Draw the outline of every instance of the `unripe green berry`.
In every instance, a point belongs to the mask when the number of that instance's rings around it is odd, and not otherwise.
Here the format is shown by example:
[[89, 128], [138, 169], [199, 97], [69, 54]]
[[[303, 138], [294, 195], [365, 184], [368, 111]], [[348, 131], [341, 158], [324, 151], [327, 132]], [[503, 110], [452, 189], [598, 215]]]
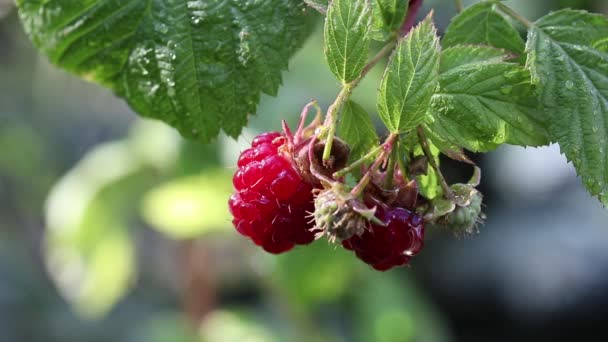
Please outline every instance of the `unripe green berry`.
[[457, 204], [454, 210], [438, 220], [438, 223], [443, 225], [458, 237], [462, 237], [472, 235], [478, 233], [477, 224], [483, 219], [483, 215], [481, 211], [482, 195], [479, 191], [475, 190], [470, 195], [469, 200], [465, 202], [463, 206]]
[[317, 239], [323, 236], [327, 236], [330, 242], [340, 241], [348, 239], [355, 235], [362, 235], [366, 229], [366, 225], [368, 221], [374, 219], [375, 209], [369, 209], [362, 203], [348, 192], [343, 190], [341, 186], [337, 186], [321, 191], [316, 197], [314, 202], [315, 206], [315, 210], [313, 215], [315, 223], [315, 230], [320, 232], [316, 234]]

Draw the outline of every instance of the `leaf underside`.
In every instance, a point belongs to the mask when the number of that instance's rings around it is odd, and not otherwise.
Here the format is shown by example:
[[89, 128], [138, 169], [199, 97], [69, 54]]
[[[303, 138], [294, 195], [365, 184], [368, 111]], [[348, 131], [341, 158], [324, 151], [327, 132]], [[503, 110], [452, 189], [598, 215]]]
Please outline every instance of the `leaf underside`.
[[221, 130], [236, 138], [247, 121], [247, 115], [255, 113], [261, 94], [275, 95], [281, 82], [281, 71], [286, 69], [289, 58], [303, 42], [309, 32], [304, 3], [296, 0], [249, 1], [233, 0], [92, 0], [48, 1], [18, 0], [19, 13], [27, 32], [36, 46], [49, 57], [53, 63], [92, 81], [103, 84], [125, 99], [140, 115], [162, 120], [175, 127], [186, 137], [208, 142], [216, 137]]

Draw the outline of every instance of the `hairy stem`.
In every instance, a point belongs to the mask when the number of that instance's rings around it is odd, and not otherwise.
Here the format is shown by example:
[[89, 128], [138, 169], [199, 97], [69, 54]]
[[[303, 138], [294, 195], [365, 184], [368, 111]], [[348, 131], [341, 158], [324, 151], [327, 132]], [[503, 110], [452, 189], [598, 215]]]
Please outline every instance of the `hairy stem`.
[[417, 15], [422, 5], [423, 0], [409, 0], [408, 9], [405, 19], [400, 28], [399, 32], [399, 36], [402, 37], [406, 36], [415, 24]]
[[424, 133], [422, 126], [417, 126], [417, 133], [420, 141], [420, 145], [426, 158], [427, 158], [430, 165], [437, 175], [439, 179], [442, 188], [444, 192], [444, 196], [447, 198], [453, 198], [453, 192], [447, 183], [442, 173], [441, 172], [433, 154], [431, 153], [427, 138]]
[[315, 100], [311, 100], [304, 108], [300, 116], [300, 119], [295, 136], [297, 137], [301, 137], [304, 133], [306, 122], [306, 121], [310, 107], [314, 107], [316, 111], [316, 114], [314, 120], [313, 118], [313, 123], [317, 121], [318, 121], [322, 114], [322, 111], [317, 101]]
[[351, 190], [351, 194], [356, 197], [359, 196], [368, 184], [372, 177], [373, 172], [374, 172], [383, 164], [384, 164], [391, 153], [393, 149], [395, 142], [398, 138], [398, 133], [392, 133], [389, 136], [381, 146], [382, 150], [380, 154], [374, 162], [366, 172], [356, 186]]
[[455, 0], [456, 9], [457, 13], [459, 13], [463, 11], [464, 9], [463, 1], [461, 0]]
[[352, 84], [354, 81], [351, 83], [344, 84], [344, 85], [341, 91], [337, 97], [328, 110], [325, 125], [329, 126], [328, 133], [325, 146], [323, 153], [323, 163], [326, 164], [329, 160], [331, 155], [331, 151], [337, 127], [338, 115], [342, 108], [344, 104], [349, 98], [353, 88]]
[[519, 22], [523, 25], [528, 29], [534, 26], [534, 24], [526, 18], [521, 15], [506, 5], [500, 2], [496, 3], [500, 10], [515, 20]]
[[348, 100], [353, 90], [367, 74], [380, 60], [391, 52], [396, 44], [396, 40], [394, 38], [388, 43], [373, 57], [369, 61], [364, 67], [360, 75], [354, 80], [343, 85], [342, 89], [332, 104], [328, 109], [325, 125], [329, 127], [327, 135], [326, 142], [323, 153], [323, 163], [325, 164], [330, 160], [331, 154], [331, 150], [337, 127], [338, 116], [343, 106]]
[[392, 151], [389, 157], [385, 180], [384, 184], [385, 188], [389, 189], [392, 187], [395, 168], [396, 162], [398, 158], [399, 160], [399, 152], [398, 135], [395, 141], [396, 147], [392, 149]]
[[358, 167], [359, 167], [376, 156], [382, 150], [383, 146], [381, 145], [376, 147], [365, 155], [356, 161], [352, 163], [346, 167], [334, 173], [333, 176], [335, 178], [339, 178], [353, 171]]
[[[402, 177], [406, 184], [407, 183], [409, 182], [409, 174], [407, 169], [405, 166], [403, 158], [397, 158], [397, 163]], [[400, 152], [397, 154], [400, 155]], [[398, 148], [400, 148], [399, 146], [398, 144]]]

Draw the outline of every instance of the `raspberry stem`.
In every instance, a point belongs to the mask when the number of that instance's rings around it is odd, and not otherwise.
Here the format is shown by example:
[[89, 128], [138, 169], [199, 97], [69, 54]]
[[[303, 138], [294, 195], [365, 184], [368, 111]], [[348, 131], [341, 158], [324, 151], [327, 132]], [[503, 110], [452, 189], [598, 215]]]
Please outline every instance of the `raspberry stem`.
[[[397, 158], [397, 163], [399, 168], [401, 172], [401, 174], [406, 184], [407, 183], [409, 182], [409, 176], [407, 168], [406, 168], [404, 163], [403, 158]], [[401, 148], [400, 145], [397, 145], [398, 150], [399, 149]], [[398, 157], [400, 155], [399, 151], [398, 153]]]
[[[307, 104], [302, 111], [300, 116], [300, 120], [296, 131], [294, 143], [298, 146], [302, 139], [302, 138], [306, 136], [310, 127], [316, 127], [320, 123], [322, 115], [322, 110], [318, 104], [317, 100], [313, 100]], [[308, 111], [310, 107], [314, 107], [316, 109], [316, 113], [315, 117], [309, 126], [305, 126], [307, 115], [308, 117]]]
[[337, 127], [338, 117], [344, 104], [348, 101], [353, 90], [374, 66], [384, 57], [392, 51], [396, 44], [396, 39], [391, 39], [375, 56], [370, 59], [356, 79], [348, 83], [343, 84], [343, 86], [340, 92], [328, 109], [324, 125], [329, 127], [327, 134], [325, 147], [323, 153], [323, 162], [326, 167], [330, 159], [331, 155], [331, 151]]
[[500, 9], [501, 11], [520, 23], [528, 29], [534, 26], [534, 24], [526, 18], [521, 15], [508, 6], [500, 2], [496, 2], [496, 4]]
[[459, 13], [463, 11], [464, 9], [463, 1], [461, 0], [455, 0], [456, 10], [457, 13]]
[[349, 98], [353, 88], [357, 85], [357, 81], [362, 77], [360, 77], [353, 82], [344, 84], [340, 92], [335, 100], [332, 104], [328, 109], [325, 125], [329, 124], [328, 135], [326, 139], [325, 147], [323, 153], [323, 162], [324, 166], [329, 167], [328, 163], [330, 159], [331, 155], [331, 151], [337, 127], [338, 116], [344, 104]]
[[417, 15], [423, 3], [423, 0], [409, 0], [408, 8], [406, 16], [400, 28], [398, 34], [399, 32], [400, 37], [405, 37], [413, 27], [416, 21]]
[[353, 171], [358, 167], [359, 167], [374, 157], [383, 149], [382, 145], [376, 147], [365, 155], [356, 161], [352, 163], [346, 167], [334, 173], [333, 176], [336, 179], [344, 176], [349, 173]]
[[398, 133], [391, 133], [380, 147], [381, 147], [381, 153], [359, 181], [351, 191], [351, 193], [354, 197], [358, 197], [362, 192], [365, 188], [371, 179], [374, 172], [383, 164], [387, 161], [387, 159], [392, 152], [394, 145], [398, 138]]
[[385, 188], [389, 189], [392, 187], [395, 167], [396, 162], [399, 157], [399, 152], [398, 135], [395, 141], [396, 147], [397, 148], [393, 148], [389, 157], [386, 176], [385, 181], [385, 185], [384, 183]]
[[439, 178], [440, 184], [444, 192], [444, 196], [449, 199], [453, 197], [453, 191], [447, 183], [438, 166], [434, 156], [432, 154], [429, 147], [428, 141], [424, 133], [422, 126], [417, 126], [417, 133], [420, 141], [420, 145], [422, 149], [424, 154], [428, 160], [429, 163]]

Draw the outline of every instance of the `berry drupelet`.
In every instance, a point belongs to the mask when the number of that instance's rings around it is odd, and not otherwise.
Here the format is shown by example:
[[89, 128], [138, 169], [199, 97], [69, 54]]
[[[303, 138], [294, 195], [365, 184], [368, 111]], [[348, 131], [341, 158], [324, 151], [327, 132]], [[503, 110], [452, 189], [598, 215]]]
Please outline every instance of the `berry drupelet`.
[[367, 228], [363, 234], [354, 236], [342, 242], [344, 248], [354, 251], [357, 257], [377, 270], [384, 271], [396, 266], [404, 266], [408, 264], [411, 258], [419, 253], [423, 247], [424, 233], [424, 225], [422, 217], [405, 208], [397, 207], [392, 207], [385, 205], [378, 205], [376, 212], [376, 217], [386, 225], [381, 225], [371, 222], [367, 222]]
[[233, 223], [238, 232], [247, 237], [268, 252], [278, 254], [292, 249], [295, 245], [312, 243], [315, 234], [312, 230], [314, 226], [307, 217], [307, 213], [314, 211], [312, 186], [301, 177], [292, 158], [293, 149], [288, 138], [283, 134], [276, 132], [268, 132], [258, 135], [253, 141], [251, 147], [242, 152], [237, 163], [238, 169], [233, 178], [233, 184], [236, 190], [229, 200], [229, 205], [233, 218]]

